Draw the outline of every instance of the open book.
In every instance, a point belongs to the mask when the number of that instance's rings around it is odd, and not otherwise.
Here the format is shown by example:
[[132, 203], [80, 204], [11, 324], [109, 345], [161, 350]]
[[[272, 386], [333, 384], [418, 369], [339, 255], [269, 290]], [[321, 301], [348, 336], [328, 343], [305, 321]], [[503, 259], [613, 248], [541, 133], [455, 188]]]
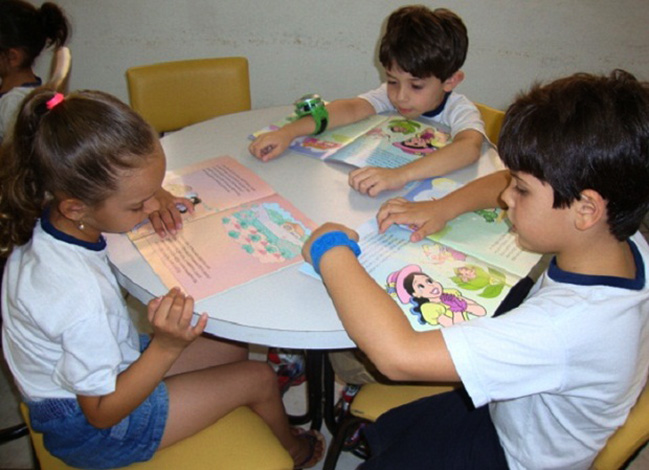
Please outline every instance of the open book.
[[[368, 221], [359, 228], [361, 253], [359, 260], [371, 277], [389, 293], [402, 310], [415, 330], [422, 331], [443, 327], [493, 314], [510, 290], [540, 259], [540, 255], [521, 250], [515, 243], [515, 237], [511, 232], [504, 212], [499, 209], [464, 214], [448, 224], [443, 231], [416, 243], [408, 241], [412, 231], [406, 227], [393, 225], [384, 234], [379, 234], [376, 220]], [[413, 201], [439, 197], [460, 186], [446, 177], [423, 181], [405, 196]], [[317, 277], [311, 266], [304, 265], [302, 271]]]
[[179, 286], [188, 294], [199, 300], [302, 261], [301, 247], [316, 225], [311, 221], [252, 171], [229, 156], [222, 156], [167, 174], [163, 187], [173, 194], [191, 199], [195, 204], [194, 214], [183, 213], [184, 228], [174, 237], [159, 238], [147, 221], [134, 229], [128, 236], [167, 287]]
[[[436, 150], [451, 142], [449, 131], [435, 126], [427, 121], [407, 119], [397, 113], [374, 115], [356, 123], [328, 130], [316, 136], [302, 136], [292, 142], [288, 149], [313, 157], [329, 161], [338, 161], [357, 167], [374, 166], [386, 168], [397, 168]], [[279, 128], [291, 121], [294, 117], [290, 117], [254, 133], [250, 138], [255, 138], [262, 134]]]

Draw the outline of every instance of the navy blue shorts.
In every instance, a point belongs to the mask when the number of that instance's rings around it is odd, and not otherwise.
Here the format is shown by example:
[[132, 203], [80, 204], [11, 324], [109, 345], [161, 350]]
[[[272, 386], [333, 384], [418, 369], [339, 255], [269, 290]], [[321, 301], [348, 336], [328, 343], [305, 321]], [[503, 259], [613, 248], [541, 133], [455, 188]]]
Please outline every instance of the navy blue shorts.
[[501, 446], [487, 407], [474, 408], [464, 389], [458, 390], [424, 398], [389, 411], [365, 429], [365, 435], [370, 447], [371, 457], [358, 468], [362, 470], [392, 470], [398, 468], [405, 468], [409, 470], [426, 469], [465, 470], [499, 470], [508, 468], [504, 452]]
[[[40, 401], [27, 402], [30, 412], [31, 425], [34, 430], [43, 434], [44, 446], [50, 453], [72, 466], [87, 469], [106, 469], [118, 467], [124, 467], [136, 462], [149, 460], [159, 447], [167, 420], [169, 405], [167, 389], [165, 383], [161, 382], [139, 407], [120, 422], [108, 429], [99, 429], [91, 425], [87, 420], [75, 398], [65, 399], [47, 399]], [[148, 340], [141, 338], [142, 351], [148, 344]]]

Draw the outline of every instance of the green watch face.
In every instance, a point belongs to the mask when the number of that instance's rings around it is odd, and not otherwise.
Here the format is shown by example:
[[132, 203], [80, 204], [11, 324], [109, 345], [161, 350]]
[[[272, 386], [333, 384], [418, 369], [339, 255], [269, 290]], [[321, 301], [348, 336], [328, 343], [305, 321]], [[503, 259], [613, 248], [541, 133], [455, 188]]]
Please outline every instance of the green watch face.
[[312, 116], [316, 124], [316, 129], [314, 133], [316, 135], [321, 133], [326, 129], [328, 122], [328, 112], [323, 101], [319, 95], [315, 94], [305, 95], [295, 102], [295, 113], [299, 119], [300, 118], [308, 115]]
[[296, 114], [300, 117], [312, 114], [316, 109], [320, 108], [324, 108], [324, 103], [319, 95], [315, 94], [309, 94], [303, 96], [294, 103], [296, 108], [295, 110]]

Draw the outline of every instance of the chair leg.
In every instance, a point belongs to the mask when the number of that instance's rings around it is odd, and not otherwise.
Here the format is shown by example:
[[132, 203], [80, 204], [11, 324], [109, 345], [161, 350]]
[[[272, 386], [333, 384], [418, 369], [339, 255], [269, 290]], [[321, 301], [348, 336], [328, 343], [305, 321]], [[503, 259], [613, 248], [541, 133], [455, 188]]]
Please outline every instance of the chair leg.
[[327, 428], [330, 432], [332, 436], [336, 435], [339, 423], [336, 422], [335, 409], [335, 374], [331, 365], [328, 354], [325, 353], [323, 359], [323, 381], [324, 393], [323, 397], [324, 403], [323, 405], [324, 421]]
[[17, 439], [28, 435], [28, 427], [24, 424], [21, 424], [0, 430], [0, 445]]
[[347, 416], [338, 426], [337, 431], [333, 437], [331, 444], [329, 446], [323, 466], [323, 470], [335, 470], [341, 451], [342, 452], [344, 444], [347, 439], [356, 429], [358, 425], [368, 421], [364, 419], [351, 416]]

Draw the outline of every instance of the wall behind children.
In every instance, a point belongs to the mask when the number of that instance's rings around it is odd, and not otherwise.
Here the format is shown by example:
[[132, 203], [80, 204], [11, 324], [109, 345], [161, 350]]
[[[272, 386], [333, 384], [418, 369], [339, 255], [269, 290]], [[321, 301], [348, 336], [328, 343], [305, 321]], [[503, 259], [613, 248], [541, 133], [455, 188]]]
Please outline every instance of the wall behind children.
[[[327, 100], [352, 96], [377, 86], [381, 79], [381, 68], [376, 57], [378, 42], [387, 17], [393, 10], [409, 2], [381, 0], [57, 0], [71, 19], [73, 34], [70, 45], [73, 55], [70, 89], [89, 88], [105, 90], [128, 102], [124, 72], [130, 66], [182, 59], [223, 56], [245, 56], [249, 59], [253, 108], [288, 104], [305, 93], [318, 92]], [[643, 80], [649, 80], [649, 5], [646, 0], [448, 0], [444, 2], [423, 2], [430, 7], [447, 7], [459, 14], [467, 24], [470, 40], [469, 52], [464, 69], [466, 77], [458, 90], [475, 100], [504, 109], [518, 92], [526, 88], [535, 80], [546, 80], [580, 71], [602, 73], [617, 68], [627, 69]], [[38, 61], [38, 70], [45, 75], [50, 57], [46, 54]]]

